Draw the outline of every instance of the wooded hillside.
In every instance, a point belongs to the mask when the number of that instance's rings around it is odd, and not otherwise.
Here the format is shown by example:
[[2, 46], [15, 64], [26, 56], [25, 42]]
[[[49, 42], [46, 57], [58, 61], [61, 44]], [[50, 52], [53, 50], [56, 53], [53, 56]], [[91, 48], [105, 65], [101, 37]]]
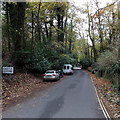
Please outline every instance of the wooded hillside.
[[[33, 72], [43, 72], [49, 69], [62, 69], [64, 63], [69, 63], [76, 65], [82, 65], [83, 70], [89, 67], [93, 67], [91, 71], [100, 77], [104, 77], [112, 81], [114, 89], [120, 90], [120, 37], [120, 2], [117, 1], [112, 3], [107, 4], [104, 8], [100, 8], [100, 4], [97, 0], [93, 2], [95, 9], [94, 13], [92, 10], [93, 7], [91, 3], [87, 3], [83, 8], [77, 7], [73, 3], [63, 2], [55, 2], [45, 3], [41, 2], [37, 3], [17, 2], [7, 2], [3, 3], [2, 8], [2, 43], [3, 48], [2, 52], [3, 62], [3, 66], [14, 66], [17, 72], [22, 71]], [[86, 16], [83, 19], [82, 15]]]

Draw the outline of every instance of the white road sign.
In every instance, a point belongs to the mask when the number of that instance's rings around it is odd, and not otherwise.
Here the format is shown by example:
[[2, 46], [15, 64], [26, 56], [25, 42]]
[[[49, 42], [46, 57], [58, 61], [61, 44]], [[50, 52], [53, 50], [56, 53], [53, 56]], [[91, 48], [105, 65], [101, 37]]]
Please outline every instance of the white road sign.
[[14, 72], [14, 68], [12, 67], [3, 67], [3, 74], [13, 74]]

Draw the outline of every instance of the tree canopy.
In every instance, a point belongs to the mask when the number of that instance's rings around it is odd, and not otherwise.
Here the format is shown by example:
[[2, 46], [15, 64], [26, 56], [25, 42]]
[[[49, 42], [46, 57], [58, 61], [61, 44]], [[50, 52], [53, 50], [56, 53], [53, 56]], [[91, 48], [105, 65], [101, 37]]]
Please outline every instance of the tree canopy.
[[[3, 30], [2, 38], [3, 52], [2, 50], [3, 62], [3, 66], [10, 66], [12, 65], [17, 67], [18, 69], [28, 71], [33, 71], [42, 72], [48, 69], [62, 69], [63, 64], [70, 63], [74, 65], [81, 64], [85, 68], [92, 66], [96, 66], [98, 70], [98, 73], [105, 72], [105, 76], [109, 76], [109, 73], [113, 75], [117, 74], [116, 80], [112, 80], [117, 86], [120, 81], [118, 80], [119, 76], [120, 66], [120, 43], [119, 45], [120, 37], [120, 10], [119, 8], [120, 2], [118, 1], [108, 4], [103, 8], [100, 8], [100, 4], [97, 0], [92, 3], [88, 3], [82, 7], [76, 7], [74, 3], [64, 2], [4, 2], [2, 6], [2, 32]], [[95, 9], [93, 13], [93, 11], [93, 5]]]

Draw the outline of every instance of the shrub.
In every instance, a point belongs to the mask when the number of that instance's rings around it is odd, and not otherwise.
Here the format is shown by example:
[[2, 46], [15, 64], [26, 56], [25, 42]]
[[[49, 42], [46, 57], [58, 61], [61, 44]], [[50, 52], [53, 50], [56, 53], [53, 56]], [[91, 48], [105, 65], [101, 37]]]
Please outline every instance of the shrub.
[[64, 50], [62, 46], [55, 42], [54, 42], [50, 44], [45, 44], [40, 46], [35, 47], [34, 52], [32, 51], [33, 52], [25, 51], [17, 51], [14, 57], [15, 57], [14, 60], [15, 65], [21, 67], [19, 68], [27, 70], [32, 71], [41, 72], [45, 71], [49, 69], [61, 69], [63, 68], [63, 64], [67, 63], [71, 64], [75, 64], [76, 62], [76, 56], [73, 54], [64, 54]]
[[112, 50], [114, 51], [107, 51], [102, 54], [98, 59], [97, 63], [97, 67], [98, 71], [97, 72], [97, 76], [104, 77], [108, 79], [112, 82], [114, 86], [116, 86], [119, 91], [120, 89], [120, 74], [119, 76], [120, 70], [120, 61], [118, 57], [118, 53], [117, 49]]
[[22, 68], [27, 69], [30, 67], [32, 60], [31, 62], [32, 56], [31, 52], [22, 50], [20, 51], [16, 51], [14, 55], [14, 62], [15, 66]]
[[98, 66], [97, 69], [96, 76], [99, 77], [103, 77], [106, 69], [104, 69], [106, 68], [102, 66]]
[[7, 61], [2, 61], [2, 66], [5, 67], [9, 67], [13, 66], [13, 64]]
[[51, 64], [50, 63], [46, 58], [39, 56], [34, 56], [32, 61], [33, 63], [32, 64], [32, 68], [31, 69], [42, 72], [47, 70], [48, 69], [52, 68], [51, 67]]
[[91, 66], [91, 63], [89, 59], [84, 58], [80, 60], [80, 64], [82, 65], [82, 69], [86, 69]]

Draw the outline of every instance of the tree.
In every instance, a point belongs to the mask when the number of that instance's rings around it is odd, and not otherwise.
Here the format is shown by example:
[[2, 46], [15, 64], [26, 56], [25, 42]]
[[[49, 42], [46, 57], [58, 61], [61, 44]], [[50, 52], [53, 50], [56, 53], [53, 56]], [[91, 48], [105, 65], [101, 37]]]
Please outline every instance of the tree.
[[93, 18], [91, 14], [90, 16], [90, 13], [88, 5], [87, 6], [88, 21], [88, 31], [89, 37], [92, 43], [92, 47], [94, 56], [94, 62], [96, 62], [97, 58], [97, 53], [95, 45], [95, 31], [94, 33], [95, 29], [93, 21]]
[[24, 33], [24, 23], [25, 17], [26, 3], [24, 2], [20, 2], [14, 3], [10, 2], [12, 3], [7, 3], [7, 5], [9, 9], [10, 24], [12, 37], [12, 41], [14, 41], [14, 51], [18, 51], [25, 48], [25, 44]]

